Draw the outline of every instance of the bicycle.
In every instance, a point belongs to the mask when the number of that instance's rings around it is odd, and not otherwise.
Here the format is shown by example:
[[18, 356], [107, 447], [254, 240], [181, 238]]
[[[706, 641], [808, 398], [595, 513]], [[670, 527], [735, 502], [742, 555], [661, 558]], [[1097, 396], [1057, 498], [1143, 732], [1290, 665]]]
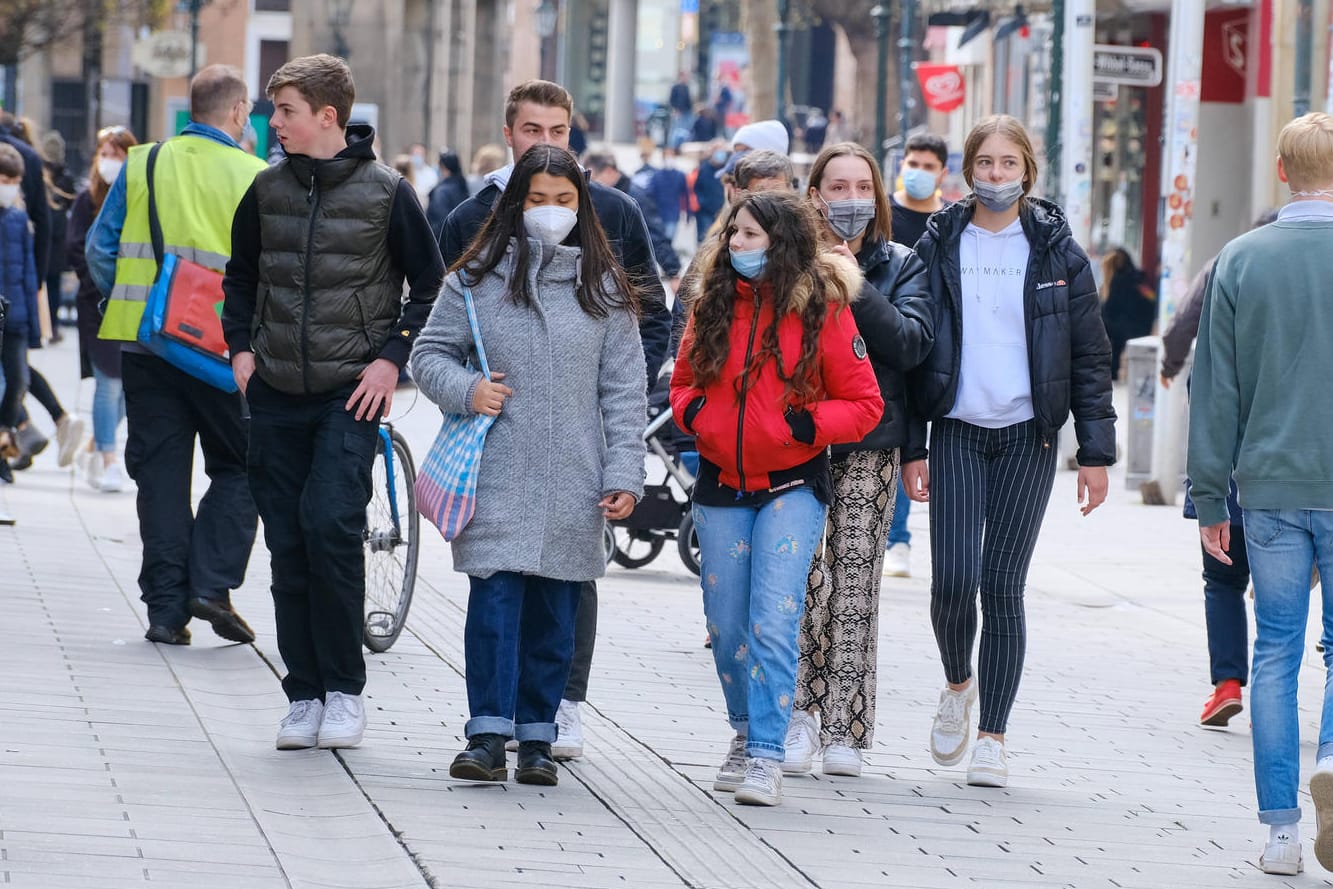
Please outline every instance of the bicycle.
[[419, 543], [419, 522], [414, 487], [416, 476], [415, 464], [405, 438], [386, 421], [379, 426], [372, 472], [372, 496], [367, 506], [366, 523], [362, 536], [365, 550], [366, 586], [363, 642], [370, 651], [382, 654], [394, 644], [404, 627], [411, 602], [416, 579]]

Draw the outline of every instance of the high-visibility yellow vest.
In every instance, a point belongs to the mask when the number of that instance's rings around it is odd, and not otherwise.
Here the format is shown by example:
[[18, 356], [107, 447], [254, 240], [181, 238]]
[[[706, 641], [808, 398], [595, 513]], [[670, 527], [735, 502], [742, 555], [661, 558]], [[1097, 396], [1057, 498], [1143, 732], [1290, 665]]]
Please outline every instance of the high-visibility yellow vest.
[[[267, 166], [259, 158], [206, 137], [185, 135], [167, 140], [157, 155], [154, 173], [154, 191], [165, 251], [221, 272], [230, 258], [232, 221], [236, 208], [258, 172]], [[136, 341], [145, 304], [158, 269], [152, 247], [148, 216], [147, 159], [151, 144], [131, 147], [125, 168], [127, 197], [126, 213], [117, 255], [115, 281], [98, 335], [104, 340]]]

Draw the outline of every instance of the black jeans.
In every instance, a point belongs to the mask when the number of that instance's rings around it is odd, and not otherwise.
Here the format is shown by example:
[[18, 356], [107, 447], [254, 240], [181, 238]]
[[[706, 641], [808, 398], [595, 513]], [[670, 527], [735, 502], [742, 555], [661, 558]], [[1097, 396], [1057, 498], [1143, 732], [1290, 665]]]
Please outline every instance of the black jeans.
[[563, 695], [564, 699], [576, 702], [585, 701], [595, 643], [598, 611], [597, 582], [588, 581], [579, 584], [579, 598], [575, 627], [574, 650], [568, 678]]
[[21, 404], [29, 383], [28, 352], [27, 332], [19, 330], [10, 331], [6, 330], [0, 338], [0, 368], [2, 368], [4, 381], [0, 396], [0, 427], [15, 427], [21, 419]]
[[1250, 577], [1247, 549], [1243, 525], [1232, 524], [1231, 529], [1231, 547], [1228, 552], [1233, 564], [1227, 566], [1203, 551], [1203, 571], [1206, 621], [1211, 681], [1214, 685], [1228, 679], [1238, 680], [1242, 686], [1248, 684], [1249, 648], [1247, 629], [1247, 608], [1245, 599]]
[[[28, 391], [42, 406], [51, 418], [53, 422], [58, 423], [65, 414], [63, 407], [45, 377], [35, 368], [29, 367], [30, 378]], [[27, 422], [30, 418], [25, 408], [20, 404], [19, 409], [19, 423]]]
[[266, 542], [270, 551], [278, 647], [288, 671], [282, 685], [290, 701], [322, 699], [327, 691], [359, 695], [366, 684], [362, 646], [365, 574], [362, 536], [371, 489], [371, 471], [378, 425], [375, 421], [358, 421], [344, 407], [354, 387], [314, 396], [289, 395], [275, 390], [256, 375], [249, 382], [247, 394], [252, 415], [249, 460], [250, 486], [264, 524]]
[[[138, 487], [137, 506], [143, 550], [139, 584], [151, 624], [177, 628], [189, 622], [188, 600], [193, 596], [229, 601], [230, 591], [242, 585], [256, 534], [257, 516], [245, 473], [246, 429], [243, 400], [235, 393], [225, 393], [182, 372], [155, 355], [125, 352], [122, 365], [128, 431], [124, 465]], [[203, 452], [209, 487], [192, 513], [191, 486], [196, 437]]]

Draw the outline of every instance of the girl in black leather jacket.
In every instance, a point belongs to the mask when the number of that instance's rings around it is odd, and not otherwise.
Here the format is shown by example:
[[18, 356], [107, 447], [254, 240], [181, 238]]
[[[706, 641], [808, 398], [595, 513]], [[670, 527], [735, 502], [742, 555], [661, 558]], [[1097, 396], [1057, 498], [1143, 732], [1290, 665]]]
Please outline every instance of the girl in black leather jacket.
[[[927, 266], [936, 327], [934, 349], [908, 378], [912, 402], [911, 435], [903, 481], [911, 499], [930, 503], [932, 556], [931, 616], [947, 679], [932, 729], [930, 747], [936, 763], [953, 766], [967, 753], [971, 711], [980, 684], [981, 716], [967, 783], [983, 786], [1007, 785], [1004, 734], [1022, 672], [1025, 645], [1024, 592], [1028, 569], [1054, 480], [1057, 432], [1072, 411], [1079, 445], [1079, 496], [1085, 516], [1105, 500], [1108, 466], [1115, 460], [1114, 412], [1111, 401], [1110, 350], [1090, 265], [1057, 205], [1030, 196], [1038, 169], [1028, 136], [1017, 119], [998, 114], [980, 121], [966, 139], [963, 176], [975, 194], [933, 215], [916, 249]], [[981, 595], [982, 625], [978, 681], [971, 676], [978, 587]], [[933, 420], [928, 462], [924, 426]]]

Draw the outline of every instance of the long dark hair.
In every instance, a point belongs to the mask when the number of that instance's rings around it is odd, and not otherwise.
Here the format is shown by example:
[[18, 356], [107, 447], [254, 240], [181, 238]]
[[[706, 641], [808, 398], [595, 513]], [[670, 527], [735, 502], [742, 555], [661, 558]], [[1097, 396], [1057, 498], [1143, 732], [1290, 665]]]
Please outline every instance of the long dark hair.
[[581, 275], [575, 291], [579, 305], [590, 317], [605, 318], [611, 310], [625, 309], [637, 314], [639, 306], [639, 291], [630, 281], [613, 254], [592, 204], [587, 183], [575, 157], [566, 149], [540, 143], [532, 147], [518, 160], [505, 187], [480, 231], [451, 271], [461, 270], [474, 283], [496, 268], [508, 253], [511, 239], [516, 241], [514, 263], [509, 280], [510, 296], [518, 305], [531, 306], [533, 295], [529, 292], [528, 273], [532, 258], [524, 221], [524, 207], [533, 175], [539, 173], [565, 178], [575, 186], [578, 194], [577, 222], [564, 243], [581, 247]]
[[[775, 362], [779, 378], [786, 384], [787, 395], [802, 403], [815, 399], [818, 390], [817, 367], [818, 342], [826, 314], [829, 288], [842, 288], [841, 281], [827, 280], [815, 272], [820, 224], [812, 208], [798, 195], [786, 192], [759, 192], [745, 195], [731, 208], [719, 235], [704, 247], [702, 284], [692, 305], [695, 337], [687, 359], [698, 383], [704, 387], [719, 379], [730, 349], [730, 330], [739, 279], [729, 259], [729, 242], [737, 227], [736, 215], [745, 209], [770, 237], [765, 270], [753, 283], [757, 291], [773, 301], [774, 318], [762, 334], [761, 347], [752, 357], [736, 385], [738, 392], [743, 379], [753, 379], [768, 358]], [[804, 334], [801, 355], [790, 377], [785, 374], [777, 327], [785, 315], [800, 310]]]

